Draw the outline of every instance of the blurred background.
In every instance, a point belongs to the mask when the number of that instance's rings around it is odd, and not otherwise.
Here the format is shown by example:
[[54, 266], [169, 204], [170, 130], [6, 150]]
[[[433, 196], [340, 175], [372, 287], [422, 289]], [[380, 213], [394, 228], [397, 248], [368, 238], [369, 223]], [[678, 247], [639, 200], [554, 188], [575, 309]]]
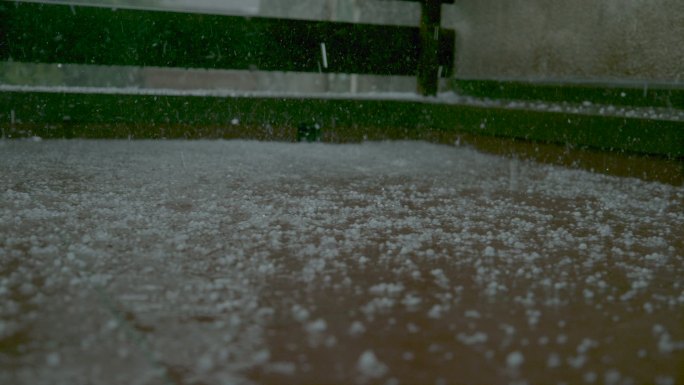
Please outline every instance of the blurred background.
[[[455, 77], [465, 79], [474, 78], [627, 83], [644, 81], [683, 84], [684, 76], [684, 1], [680, 0], [510, 0], [457, 0], [456, 4], [443, 6], [442, 26], [457, 30]], [[287, 73], [255, 71], [230, 71], [88, 66], [78, 65], [47, 65], [10, 62], [0, 64], [0, 82], [6, 84], [31, 85], [117, 87], [186, 89], [214, 89], [269, 92], [349, 92], [354, 93], [383, 92], [415, 92], [416, 82], [414, 77]], [[145, 8], [241, 15], [417, 26], [421, 7], [414, 2], [367, 0], [75, 0], [71, 1], [42, 1], [57, 3], [84, 4], [112, 7]], [[442, 81], [441, 91], [449, 91], [449, 81]]]

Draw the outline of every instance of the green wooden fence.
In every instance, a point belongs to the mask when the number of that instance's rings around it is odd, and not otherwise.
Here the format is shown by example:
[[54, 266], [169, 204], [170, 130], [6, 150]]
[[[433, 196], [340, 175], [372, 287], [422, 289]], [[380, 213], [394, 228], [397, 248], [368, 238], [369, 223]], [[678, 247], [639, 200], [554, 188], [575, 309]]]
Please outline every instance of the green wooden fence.
[[[247, 138], [297, 140], [297, 127], [312, 121], [322, 127], [322, 140], [351, 141], [367, 139], [429, 139], [467, 135], [509, 138], [607, 150], [684, 159], [683, 87], [668, 84], [610, 85], [452, 79], [454, 91], [470, 98], [418, 97], [401, 100], [386, 97], [375, 100], [350, 95], [333, 97], [326, 95], [293, 96], [205, 95], [178, 92], [170, 94], [149, 90], [143, 93], [126, 90], [40, 88], [0, 85], [0, 125], [4, 137], [40, 136], [47, 138], [77, 137], [100, 138]], [[416, 76], [422, 95], [436, 94], [438, 75], [453, 77], [455, 32], [439, 27], [441, 5], [454, 1], [422, 0], [421, 27], [407, 27], [230, 16], [33, 3], [0, 0], [0, 60], [22, 62], [198, 68], [349, 73]], [[637, 111], [652, 108], [667, 111], [655, 117], [647, 114], [601, 114], [570, 108], [541, 109], [519, 103], [512, 107], [510, 101], [616, 106]]]
[[[434, 76], [423, 88], [436, 91], [437, 74], [447, 77], [453, 73], [455, 31], [438, 28], [438, 35], [431, 31], [429, 39], [423, 39], [421, 28], [395, 26], [216, 15], [45, 4], [38, 3], [0, 2], [0, 59], [36, 63], [71, 63], [76, 64], [224, 69], [345, 73], [418, 76], [425, 66]], [[431, 46], [426, 47], [422, 40], [427, 40]]]

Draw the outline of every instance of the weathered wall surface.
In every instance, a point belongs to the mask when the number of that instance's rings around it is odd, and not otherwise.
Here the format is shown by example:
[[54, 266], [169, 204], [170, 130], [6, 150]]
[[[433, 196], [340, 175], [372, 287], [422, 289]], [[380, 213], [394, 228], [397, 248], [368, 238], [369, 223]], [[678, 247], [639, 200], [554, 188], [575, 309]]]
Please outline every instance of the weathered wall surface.
[[505, 0], [459, 0], [455, 7], [445, 7], [445, 22], [459, 31], [458, 75], [464, 77], [579, 78], [586, 79], [645, 79], [684, 82], [684, 0]]
[[282, 17], [305, 19], [333, 20], [337, 21], [405, 25], [417, 25], [420, 7], [417, 3], [397, 1], [340, 0], [261, 0], [261, 14], [265, 16]]

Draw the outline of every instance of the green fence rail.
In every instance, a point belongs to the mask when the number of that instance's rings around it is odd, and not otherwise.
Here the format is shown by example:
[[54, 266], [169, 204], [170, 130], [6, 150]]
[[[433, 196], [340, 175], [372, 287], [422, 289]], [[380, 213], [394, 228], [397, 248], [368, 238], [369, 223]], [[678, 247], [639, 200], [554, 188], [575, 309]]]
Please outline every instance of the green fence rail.
[[451, 83], [454, 90], [461, 94], [466, 95], [496, 99], [536, 101], [544, 101], [558, 103], [584, 103], [589, 102], [595, 104], [623, 106], [669, 108], [684, 109], [684, 83], [678, 84], [672, 84], [644, 82], [601, 83], [579, 82], [568, 82], [518, 81], [512, 80], [506, 81], [479, 79], [453, 79]]
[[439, 103], [429, 100], [383, 100], [312, 97], [218, 96], [82, 93], [77, 92], [1, 91], [0, 96], [0, 122], [4, 128], [5, 136], [14, 137], [38, 136], [48, 138], [240, 138], [296, 140], [296, 129], [300, 124], [315, 121], [322, 127], [323, 140], [342, 142], [370, 139], [426, 139], [437, 137], [443, 133], [459, 133], [511, 138], [627, 152], [662, 155], [673, 158], [684, 158], [684, 122], [675, 121], [553, 112], [459, 104]]

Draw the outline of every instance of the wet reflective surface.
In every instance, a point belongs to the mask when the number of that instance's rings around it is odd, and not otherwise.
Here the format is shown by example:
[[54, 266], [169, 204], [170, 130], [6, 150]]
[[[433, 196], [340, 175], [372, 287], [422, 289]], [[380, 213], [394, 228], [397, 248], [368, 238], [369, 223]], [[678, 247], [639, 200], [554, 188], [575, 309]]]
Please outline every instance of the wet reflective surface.
[[612, 176], [481, 153], [472, 149], [415, 142], [370, 143], [347, 145], [270, 143], [238, 141], [60, 141], [26, 142], [0, 142], [0, 364], [0, 382], [24, 384], [427, 383], [548, 383], [673, 384], [684, 380], [684, 285], [681, 281], [684, 265], [684, 191], [680, 185]]

